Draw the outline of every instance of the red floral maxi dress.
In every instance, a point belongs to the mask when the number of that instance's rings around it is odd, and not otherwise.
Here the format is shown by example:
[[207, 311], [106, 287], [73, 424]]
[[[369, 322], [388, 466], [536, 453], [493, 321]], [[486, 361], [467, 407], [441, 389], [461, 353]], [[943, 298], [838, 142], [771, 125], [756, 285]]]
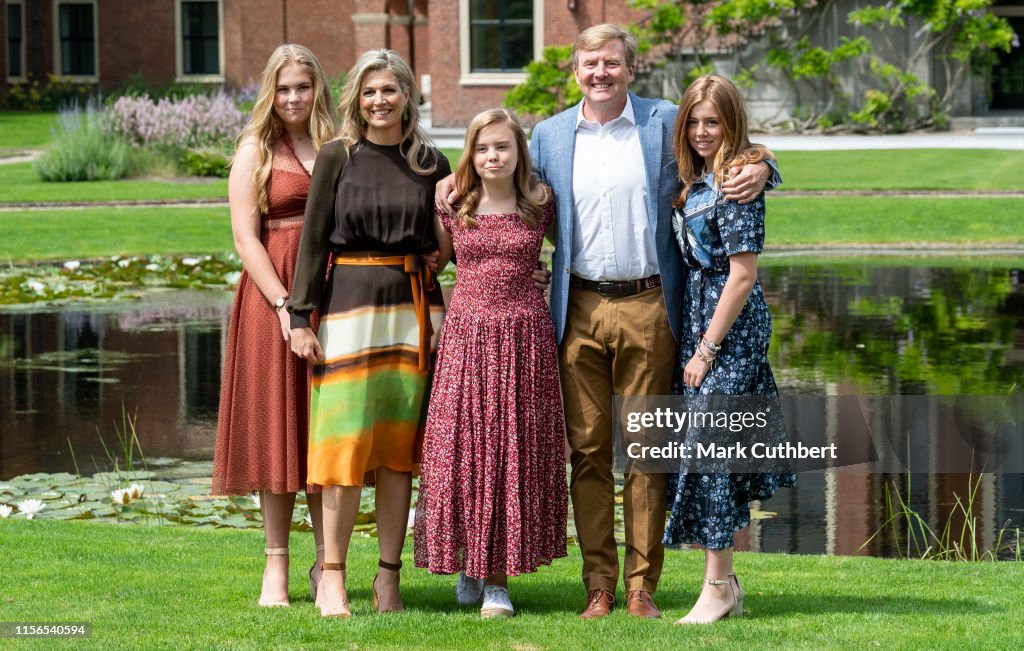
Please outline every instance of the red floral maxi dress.
[[543, 223], [532, 229], [516, 213], [477, 216], [478, 225], [469, 229], [455, 225], [446, 214], [440, 218], [452, 236], [458, 263], [457, 281], [442, 329], [427, 419], [415, 530], [415, 563], [435, 573], [450, 574], [464, 569], [470, 577], [485, 578], [497, 571], [518, 576], [566, 555], [567, 500], [564, 423], [558, 377], [555, 332], [542, 290], [533, 286], [532, 274], [539, 256], [545, 228], [554, 218], [554, 200], [545, 205]]

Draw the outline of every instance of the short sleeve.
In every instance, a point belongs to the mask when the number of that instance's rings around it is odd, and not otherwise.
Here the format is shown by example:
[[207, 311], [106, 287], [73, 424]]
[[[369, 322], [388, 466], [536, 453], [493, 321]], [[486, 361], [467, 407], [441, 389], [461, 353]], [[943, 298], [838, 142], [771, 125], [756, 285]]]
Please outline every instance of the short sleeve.
[[765, 238], [765, 205], [763, 192], [754, 202], [742, 205], [734, 201], [730, 201], [717, 207], [715, 220], [719, 235], [727, 256], [750, 252], [758, 254], [762, 252]]
[[450, 234], [453, 232], [453, 218], [450, 213], [435, 206], [435, 215], [440, 221], [444, 229]]

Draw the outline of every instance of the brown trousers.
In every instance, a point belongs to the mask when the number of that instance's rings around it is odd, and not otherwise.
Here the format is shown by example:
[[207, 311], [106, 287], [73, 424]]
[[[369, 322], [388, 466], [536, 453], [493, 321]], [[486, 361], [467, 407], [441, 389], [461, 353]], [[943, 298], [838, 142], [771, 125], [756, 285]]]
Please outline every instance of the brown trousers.
[[[620, 571], [614, 529], [615, 487], [613, 473], [612, 395], [666, 395], [670, 390], [676, 348], [670, 329], [661, 288], [654, 288], [630, 297], [606, 298], [595, 292], [573, 288], [569, 292], [565, 332], [559, 349], [561, 380], [572, 468], [570, 488], [578, 540], [583, 558], [582, 579], [588, 591], [600, 588], [614, 593]], [[624, 493], [625, 555], [623, 577], [626, 590], [645, 590], [654, 594], [663, 567], [666, 490], [666, 476], [633, 472], [625, 476]]]

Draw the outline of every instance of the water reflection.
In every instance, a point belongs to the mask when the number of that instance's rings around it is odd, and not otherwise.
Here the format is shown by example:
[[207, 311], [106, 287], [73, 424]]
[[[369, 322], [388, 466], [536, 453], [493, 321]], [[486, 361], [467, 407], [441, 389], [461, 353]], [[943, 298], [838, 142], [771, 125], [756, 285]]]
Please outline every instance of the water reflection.
[[190, 459], [211, 458], [215, 432], [224, 331], [232, 296], [224, 292], [166, 292], [152, 295], [143, 301], [32, 311], [6, 311], [0, 314], [0, 478], [38, 471], [75, 471], [75, 457], [82, 472], [90, 472], [107, 460], [98, 436], [102, 434], [108, 445], [115, 443], [114, 424], [122, 424], [122, 406], [130, 413], [138, 413], [138, 434], [142, 448], [148, 456], [171, 456]]
[[[212, 456], [225, 328], [231, 293], [166, 292], [135, 303], [0, 312], [0, 479], [35, 471], [74, 471], [68, 439], [84, 472], [93, 470], [91, 458], [104, 459], [96, 428], [113, 440], [113, 422], [121, 422], [122, 405], [138, 414], [138, 433], [146, 455], [208, 460]], [[789, 393], [896, 394], [1004, 394], [1020, 391], [1024, 378], [1024, 279], [1016, 269], [938, 266], [894, 267], [854, 263], [782, 265], [766, 263], [760, 273], [775, 323], [771, 360], [782, 390]], [[885, 520], [882, 511], [886, 483], [894, 482], [933, 526], [954, 510], [954, 495], [967, 495], [969, 478], [962, 475], [914, 475], [908, 487], [905, 475], [802, 474], [799, 486], [759, 505], [762, 511], [778, 515], [756, 521], [736, 538], [739, 549], [809, 553], [854, 554]], [[982, 523], [978, 542], [991, 547], [997, 527], [1010, 520], [1018, 527], [1024, 520], [1024, 475], [985, 475], [975, 504]], [[863, 553], [895, 556], [897, 544], [891, 536], [878, 538]]]

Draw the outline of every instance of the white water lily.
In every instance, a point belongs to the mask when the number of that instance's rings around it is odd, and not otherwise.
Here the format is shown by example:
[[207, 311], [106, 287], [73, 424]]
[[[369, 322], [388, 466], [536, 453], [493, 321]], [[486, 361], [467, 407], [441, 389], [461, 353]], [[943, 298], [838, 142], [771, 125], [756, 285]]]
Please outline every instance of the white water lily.
[[117, 262], [117, 263], [120, 268], [125, 269], [129, 267], [131, 263], [132, 262], [128, 259], [122, 259]]
[[19, 511], [20, 512], [25, 514], [27, 519], [33, 519], [34, 515], [44, 509], [45, 505], [41, 500], [35, 499], [28, 499], [20, 502], [16, 505]]
[[239, 281], [241, 276], [241, 272], [237, 271], [232, 271], [225, 274], [224, 279], [225, 283], [229, 285], [237, 285]]
[[250, 496], [254, 505], [255, 509], [261, 510], [261, 502], [260, 498], [259, 493], [254, 493]]
[[118, 489], [111, 491], [111, 499], [116, 504], [126, 505], [130, 503], [131, 499], [128, 489]]
[[144, 493], [144, 486], [140, 484], [136, 483], [132, 483], [127, 490], [131, 499], [136, 500], [140, 499]]
[[8, 505], [0, 504], [0, 519], [5, 519], [9, 517], [13, 511], [12, 507]]
[[46, 286], [41, 282], [33, 280], [29, 280], [27, 284], [28, 289], [38, 294], [42, 294], [46, 291]]
[[159, 270], [159, 265], [154, 263], [151, 263], [145, 266], [146, 271], [154, 272]]
[[186, 257], [181, 259], [181, 263], [186, 266], [194, 266], [200, 263], [200, 259], [195, 257]]
[[70, 271], [74, 271], [80, 268], [81, 262], [77, 260], [69, 260], [64, 263], [64, 268]]

